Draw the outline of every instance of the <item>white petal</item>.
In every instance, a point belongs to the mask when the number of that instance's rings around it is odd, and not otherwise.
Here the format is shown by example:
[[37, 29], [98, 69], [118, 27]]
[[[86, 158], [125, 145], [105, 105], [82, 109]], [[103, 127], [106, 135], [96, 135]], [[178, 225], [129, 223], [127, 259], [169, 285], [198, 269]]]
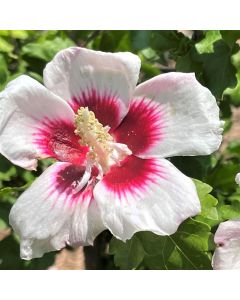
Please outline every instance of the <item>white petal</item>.
[[132, 156], [129, 156], [118, 166], [113, 167], [95, 187], [94, 192], [94, 197], [99, 205], [102, 215], [103, 221], [107, 228], [118, 238], [124, 241], [131, 238], [134, 233], [138, 231], [151, 231], [160, 235], [169, 235], [174, 233], [177, 229], [181, 222], [191, 216], [197, 215], [200, 211], [200, 205], [195, 186], [191, 179], [187, 177], [179, 171], [168, 161], [164, 159], [143, 159]]
[[[46, 67], [44, 71], [44, 82], [47, 88], [67, 101], [75, 111], [81, 106], [86, 106], [95, 113], [98, 119], [103, 123], [112, 127], [116, 127], [125, 115], [127, 111], [130, 99], [134, 91], [138, 78], [140, 66], [140, 59], [135, 55], [127, 52], [121, 53], [107, 53], [85, 49], [84, 48], [72, 47], [59, 52], [54, 58]], [[112, 120], [112, 114], [114, 114], [116, 120]]]
[[94, 239], [100, 232], [104, 230], [104, 226], [101, 220], [97, 205], [93, 199], [91, 185], [87, 186], [83, 191], [77, 191], [77, 183], [80, 182], [85, 172], [84, 168], [74, 166], [69, 163], [64, 163], [58, 162], [50, 167], [33, 183], [31, 187], [22, 194], [14, 205], [10, 213], [10, 223], [15, 231], [19, 234], [21, 241], [21, 257], [28, 260], [36, 257], [40, 257], [46, 252], [62, 249], [67, 243], [73, 246], [80, 245], [87, 245], [92, 244]]
[[56, 122], [63, 121], [67, 123], [73, 124], [74, 113], [70, 107], [62, 100], [60, 98], [49, 91], [43, 86], [35, 80], [27, 76], [21, 76], [9, 83], [4, 91], [0, 93], [0, 152], [5, 156], [13, 163], [27, 169], [36, 169], [37, 162], [37, 158], [42, 158], [47, 156], [34, 142], [34, 135], [41, 125], [41, 123], [48, 122]]
[[240, 185], [240, 173], [238, 173], [235, 178], [236, 183]]
[[218, 245], [215, 251], [212, 261], [213, 269], [220, 270], [240, 269], [240, 220], [235, 220], [233, 221], [227, 221], [220, 224], [215, 234], [214, 239], [215, 243]]
[[219, 148], [222, 138], [222, 123], [219, 119], [219, 110], [214, 97], [209, 90], [201, 85], [196, 79], [194, 74], [187, 74], [175, 72], [157, 76], [137, 86], [135, 93], [135, 97], [141, 101], [144, 96], [160, 104], [159, 111], [159, 121], [155, 121], [162, 126], [158, 126], [159, 132], [153, 133], [159, 137], [159, 141], [153, 144], [146, 152], [138, 156], [145, 157], [149, 157], [149, 155], [160, 155], [164, 157], [187, 155], [208, 155], [215, 151]]

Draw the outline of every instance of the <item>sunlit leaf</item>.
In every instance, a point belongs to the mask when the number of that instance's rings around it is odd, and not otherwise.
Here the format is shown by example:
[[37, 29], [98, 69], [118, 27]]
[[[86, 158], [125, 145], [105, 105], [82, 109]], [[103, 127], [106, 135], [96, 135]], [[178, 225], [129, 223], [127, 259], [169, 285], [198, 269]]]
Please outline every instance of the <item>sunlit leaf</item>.
[[206, 33], [205, 37], [199, 42], [195, 44], [196, 50], [197, 48], [198, 53], [202, 54], [203, 53], [212, 53], [214, 52], [214, 48], [213, 43], [220, 39], [221, 39], [221, 35], [219, 30], [208, 30]]

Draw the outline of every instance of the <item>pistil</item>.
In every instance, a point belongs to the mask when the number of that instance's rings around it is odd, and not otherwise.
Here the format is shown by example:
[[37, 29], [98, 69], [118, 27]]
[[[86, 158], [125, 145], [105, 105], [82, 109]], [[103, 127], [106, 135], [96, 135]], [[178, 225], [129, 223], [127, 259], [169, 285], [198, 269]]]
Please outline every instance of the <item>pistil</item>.
[[109, 143], [113, 141], [112, 136], [108, 132], [110, 128], [107, 126], [104, 127], [98, 120], [95, 116], [95, 114], [87, 108], [81, 107], [75, 116], [75, 124], [76, 128], [75, 132], [80, 138], [79, 142], [83, 146], [87, 146], [91, 149], [88, 154], [88, 158], [99, 163], [103, 169], [104, 173], [109, 169], [108, 161], [109, 156], [113, 150]]

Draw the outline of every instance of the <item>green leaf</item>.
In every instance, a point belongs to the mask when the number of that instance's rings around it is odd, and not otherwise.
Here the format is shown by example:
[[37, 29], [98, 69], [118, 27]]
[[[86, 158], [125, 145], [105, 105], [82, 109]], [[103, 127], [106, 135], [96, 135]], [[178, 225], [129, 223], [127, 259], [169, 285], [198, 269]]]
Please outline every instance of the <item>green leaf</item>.
[[1, 189], [0, 190], [0, 196], [3, 196], [11, 193], [14, 192], [14, 188], [10, 187], [5, 187]]
[[0, 180], [5, 181], [9, 181], [14, 177], [17, 175], [16, 168], [12, 165], [8, 170], [7, 172], [0, 172]]
[[212, 235], [210, 231], [210, 226], [201, 222], [191, 219], [190, 219], [181, 224], [175, 235], [167, 236], [159, 236], [149, 232], [140, 232], [135, 234], [131, 240], [125, 243], [113, 238], [110, 244], [110, 254], [114, 255], [115, 264], [122, 269], [130, 269], [139, 267], [140, 264], [150, 269], [211, 269], [211, 260], [208, 252], [213, 248]]
[[[7, 215], [6, 217], [4, 210], [3, 212], [2, 208], [1, 207], [0, 218], [0, 231], [5, 229], [8, 228], [8, 224], [6, 220], [8, 217], [8, 213]], [[4, 218], [3, 216], [4, 213]]]
[[1, 205], [0, 214], [0, 230], [3, 229], [7, 229], [5, 228], [9, 227], [9, 214], [11, 207], [10, 203], [4, 202], [4, 203], [0, 201]]
[[[231, 104], [230, 96], [227, 95], [226, 96], [224, 92], [223, 98], [220, 102], [219, 104], [220, 112], [220, 118], [224, 120], [225, 121], [224, 126], [224, 130], [227, 131], [231, 126], [229, 127], [231, 120], [232, 113]], [[228, 124], [225, 124], [226, 123]]]
[[238, 39], [240, 39], [240, 30], [221, 30], [220, 32], [222, 36], [222, 37], [227, 44], [232, 48]]
[[133, 49], [137, 51], [140, 50], [144, 49], [149, 47], [151, 35], [152, 31], [148, 30], [134, 30], [130, 32], [131, 40], [132, 45], [131, 45]]
[[231, 140], [233, 141], [229, 141], [228, 145], [225, 151], [226, 154], [230, 154], [235, 155], [238, 157], [240, 157], [240, 140]]
[[[17, 173], [16, 168], [16, 167], [11, 164], [6, 158], [1, 155], [0, 156], [0, 182], [3, 181], [9, 181], [14, 177], [15, 177]], [[0, 187], [1, 189], [1, 184]]]
[[190, 157], [184, 156], [186, 157], [173, 157], [169, 160], [187, 176], [199, 179], [203, 178], [206, 174], [208, 169], [211, 165], [211, 156], [202, 156]]
[[176, 70], [181, 72], [185, 72], [189, 73], [190, 72], [194, 72], [199, 80], [201, 79], [202, 73], [203, 64], [202, 60], [200, 56], [197, 52], [195, 48], [196, 47], [191, 47], [189, 51], [185, 54], [177, 57], [176, 64]]
[[202, 199], [211, 192], [213, 188], [209, 185], [203, 182], [202, 182], [199, 180], [194, 179], [194, 182], [196, 186], [198, 195], [200, 199]]
[[232, 63], [238, 71], [239, 73], [240, 71], [240, 51], [237, 51], [236, 53], [232, 55], [232, 58], [231, 56]]
[[0, 243], [0, 269], [3, 270], [19, 270], [24, 269], [24, 262], [20, 257], [19, 245], [17, 241], [14, 236], [15, 235], [10, 235], [2, 241]]
[[205, 37], [199, 42], [195, 44], [196, 50], [197, 48], [198, 53], [202, 54], [203, 53], [213, 53], [214, 51], [213, 43], [220, 39], [221, 39], [221, 35], [219, 30], [208, 30], [206, 33]]
[[40, 43], [30, 43], [25, 45], [22, 49], [22, 54], [26, 56], [31, 57], [37, 58], [44, 61], [48, 61], [52, 59], [56, 53], [65, 48], [67, 48], [71, 46], [74, 46], [74, 42], [71, 40], [67, 38], [61, 39], [63, 38], [57, 37], [55, 39], [51, 40], [46, 40]]
[[9, 30], [0, 30], [0, 36], [9, 36]]
[[139, 240], [137, 236], [135, 236], [130, 240], [129, 240], [125, 243], [115, 238], [113, 238], [110, 244], [109, 251], [109, 253], [114, 255], [114, 259], [115, 265], [121, 268], [122, 269], [133, 269], [137, 268], [143, 259], [144, 257], [144, 251], [140, 241]]
[[207, 177], [207, 182], [217, 190], [221, 192], [222, 193], [228, 193], [232, 191], [233, 192], [236, 188], [235, 177], [238, 172], [239, 172], [240, 166], [237, 164], [230, 160], [231, 161], [219, 161], [217, 165], [214, 169]]
[[[201, 217], [203, 217], [217, 222], [218, 224], [218, 213], [216, 207], [216, 206], [218, 203], [217, 199], [211, 195], [207, 195], [199, 200], [201, 200], [202, 209], [201, 213]], [[201, 220], [203, 221], [202, 218]]]
[[6, 222], [0, 217], [0, 231], [7, 228], [8, 227]]
[[129, 51], [130, 45], [129, 35], [127, 31], [123, 30], [118, 30], [114, 31], [103, 31], [101, 37], [100, 35], [100, 40], [98, 45], [97, 46], [98, 50], [107, 51], [105, 52], [125, 51]]
[[205, 224], [190, 219], [182, 224], [174, 235], [167, 237], [160, 237], [163, 239], [161, 253], [157, 255], [149, 256], [145, 258], [145, 262], [149, 269], [211, 269], [211, 260], [208, 251], [212, 248], [213, 244], [212, 240], [213, 238], [209, 227]]
[[179, 54], [183, 52], [185, 53], [188, 46], [190, 42], [190, 40], [181, 33], [178, 32], [173, 30], [164, 30], [158, 31], [154, 30], [156, 31], [151, 31], [151, 34], [149, 46], [156, 50], [160, 52], [168, 51], [172, 51], [172, 55], [173, 53], [177, 53]]
[[230, 100], [229, 102], [233, 105], [237, 107], [240, 106], [240, 73], [239, 71], [236, 75], [237, 81], [237, 85], [233, 88], [228, 88], [224, 91], [224, 95], [228, 95]]
[[32, 259], [31, 261], [25, 261], [24, 264], [24, 269], [29, 270], [45, 270], [49, 268], [50, 266], [54, 264], [55, 256], [56, 256], [56, 252], [51, 252], [49, 253], [45, 253], [43, 257], [39, 258]]
[[230, 195], [227, 199], [228, 201], [233, 202], [237, 201], [240, 202], [240, 186], [238, 186], [233, 194]]
[[231, 205], [223, 205], [219, 208], [219, 212], [221, 215], [222, 220], [237, 219], [239, 219], [240, 217], [240, 202], [238, 201], [233, 201]]
[[2, 241], [0, 243], [0, 269], [3, 270], [45, 270], [54, 263], [55, 252], [48, 253], [43, 256], [42, 258], [34, 259], [30, 261], [25, 261], [20, 258], [20, 247], [17, 239], [15, 235], [13, 233]]
[[141, 60], [145, 62], [145, 61], [149, 63], [151, 61], [156, 61], [160, 58], [159, 57], [156, 52], [156, 51], [149, 47], [147, 48], [146, 48], [138, 53], [138, 54], [141, 59]]
[[32, 35], [33, 31], [27, 30], [0, 30], [0, 36], [8, 37], [8, 38], [10, 37], [14, 39], [21, 39], [23, 40], [28, 38], [31, 33]]
[[194, 179], [194, 182], [196, 186], [198, 194], [201, 204], [201, 213], [196, 218], [196, 220], [198, 220], [211, 226], [218, 224], [220, 222], [219, 219], [218, 212], [216, 207], [218, 203], [218, 200], [209, 193], [212, 191], [212, 187], [209, 185], [198, 180]]
[[26, 30], [11, 30], [10, 33], [11, 37], [15, 39], [19, 39], [24, 40], [28, 38], [29, 36], [29, 34], [30, 32]]
[[214, 43], [214, 53], [202, 54], [203, 64], [203, 76], [207, 86], [211, 91], [217, 98], [221, 98], [224, 90], [228, 87], [233, 87], [237, 84], [236, 71], [235, 67], [232, 65], [231, 60], [232, 51], [229, 47], [222, 39]]
[[4, 38], [0, 36], [0, 52], [4, 52], [9, 54], [13, 51], [14, 47], [14, 46], [5, 39]]
[[9, 74], [9, 73], [6, 61], [3, 55], [1, 53], [0, 56], [0, 88], [4, 85], [8, 78]]
[[[155, 269], [159, 270], [171, 269], [171, 264], [169, 261], [171, 257], [172, 256], [176, 255], [176, 246], [172, 239], [171, 238], [166, 236], [157, 236], [151, 233], [152, 237], [144, 238], [146, 239], [142, 242], [144, 243], [147, 255], [145, 255], [143, 263], [144, 264], [146, 268], [154, 270]], [[172, 269], [178, 269], [178, 267], [176, 267]]]
[[23, 186], [19, 187], [5, 187], [1, 189], [0, 190], [0, 196], [2, 196], [16, 192], [24, 191], [25, 189], [31, 185], [31, 182], [29, 182]]
[[31, 70], [28, 74], [29, 76], [35, 79], [41, 83], [43, 83], [43, 80], [42, 75], [37, 74], [39, 73], [31, 72]]
[[156, 76], [160, 74], [160, 70], [159, 67], [152, 65], [154, 64], [142, 63], [141, 67], [141, 71], [144, 72], [143, 80], [145, 81], [152, 78], [152, 77]]

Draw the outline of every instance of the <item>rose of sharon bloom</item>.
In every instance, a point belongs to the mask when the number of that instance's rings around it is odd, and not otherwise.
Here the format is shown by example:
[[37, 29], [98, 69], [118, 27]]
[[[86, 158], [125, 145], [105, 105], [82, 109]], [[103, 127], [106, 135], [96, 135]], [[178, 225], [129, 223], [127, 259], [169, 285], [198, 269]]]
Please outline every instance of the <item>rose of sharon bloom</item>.
[[57, 159], [19, 198], [10, 213], [10, 223], [21, 239], [21, 257], [25, 259], [40, 257], [46, 252], [61, 249], [67, 244], [74, 246], [92, 244], [96, 236], [105, 229], [109, 229], [113, 235], [124, 241], [131, 238], [136, 231], [151, 231], [160, 235], [169, 235], [175, 232], [182, 221], [200, 212], [200, 204], [193, 181], [184, 175], [169, 162], [166, 157], [185, 155], [207, 155], [218, 149], [222, 136], [221, 123], [219, 119], [219, 110], [210, 91], [196, 81], [194, 74], [170, 73], [158, 76], [137, 86], [140, 66], [140, 58], [130, 53], [104, 53], [75, 47], [60, 51], [44, 70], [44, 86], [28, 76], [21, 76], [9, 83], [5, 90], [0, 94], [0, 152], [13, 163], [29, 170], [36, 170], [37, 160], [50, 157]]
[[[212, 263], [213, 269], [225, 270], [236, 269], [240, 269], [240, 220], [229, 220], [220, 224], [214, 236], [214, 240], [217, 245], [217, 247], [213, 256]], [[240, 185], [240, 173], [238, 173], [235, 178], [236, 183]]]
[[230, 220], [232, 221], [227, 221], [220, 224], [214, 236], [214, 240], [217, 245], [217, 247], [213, 256], [212, 263], [213, 269], [220, 270], [240, 269], [240, 220]]

